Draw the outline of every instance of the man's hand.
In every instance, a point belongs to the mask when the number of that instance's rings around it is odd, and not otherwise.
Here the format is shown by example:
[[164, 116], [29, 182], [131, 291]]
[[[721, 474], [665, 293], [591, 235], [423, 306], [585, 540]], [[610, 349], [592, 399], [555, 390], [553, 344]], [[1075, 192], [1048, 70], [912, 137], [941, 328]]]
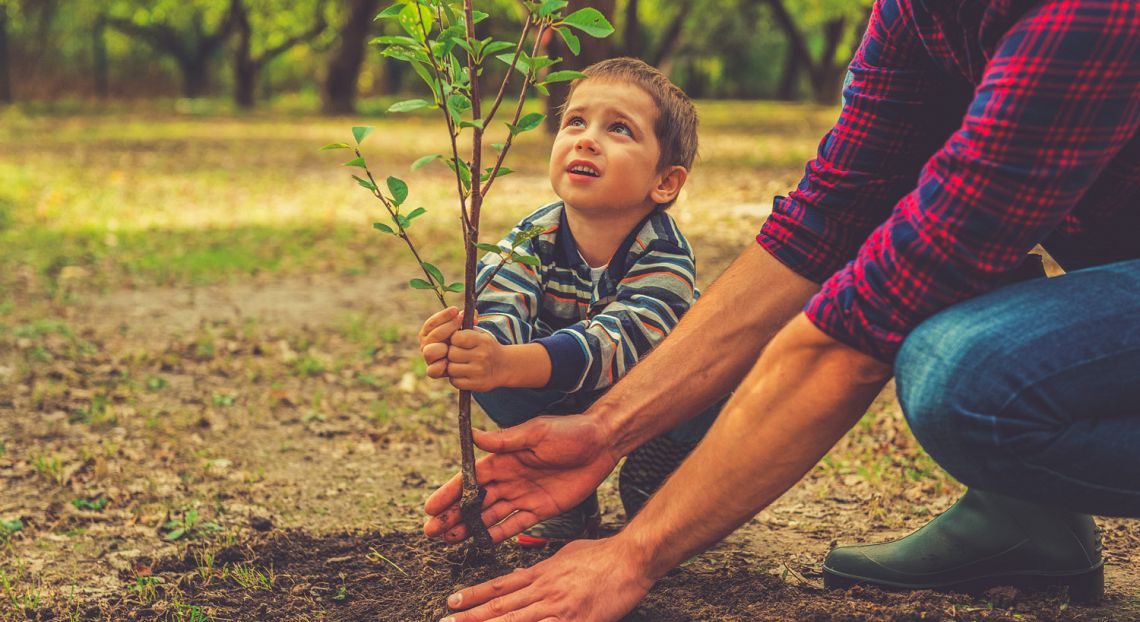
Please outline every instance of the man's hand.
[[421, 353], [427, 366], [426, 375], [431, 378], [442, 378], [448, 376], [448, 342], [452, 335], [460, 329], [461, 318], [458, 309], [454, 307], [449, 307], [434, 314], [425, 321], [419, 334]]
[[447, 373], [453, 386], [459, 389], [483, 392], [506, 386], [513, 386], [512, 361], [507, 350], [513, 346], [505, 346], [488, 333], [478, 330], [460, 330], [450, 335], [450, 347], [447, 353]]
[[[570, 542], [555, 556], [531, 568], [521, 569], [483, 584], [461, 590], [447, 599], [450, 608], [467, 610], [444, 618], [444, 622], [472, 622], [509, 619], [518, 622], [537, 622], [547, 620], [572, 620], [576, 622], [614, 622], [632, 610], [651, 588], [654, 581], [640, 572], [644, 565], [640, 551], [617, 537], [602, 540]], [[511, 617], [500, 617], [507, 612], [514, 612]]]
[[[568, 511], [591, 494], [613, 469], [619, 457], [610, 454], [603, 430], [594, 418], [581, 415], [539, 417], [515, 427], [492, 433], [475, 430], [474, 441], [479, 448], [493, 453], [480, 459], [476, 464], [477, 480], [487, 491], [482, 517], [493, 540], [499, 542], [516, 535], [536, 523]], [[425, 525], [425, 534], [455, 543], [469, 536], [462, 523], [458, 505], [461, 492], [461, 480], [458, 474], [426, 500], [425, 510], [431, 517]]]

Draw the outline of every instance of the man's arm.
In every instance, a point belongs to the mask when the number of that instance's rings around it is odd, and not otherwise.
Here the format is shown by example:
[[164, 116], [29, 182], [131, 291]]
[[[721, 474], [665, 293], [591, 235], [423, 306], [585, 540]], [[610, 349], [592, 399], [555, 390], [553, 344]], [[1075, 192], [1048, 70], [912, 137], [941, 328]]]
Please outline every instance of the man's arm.
[[673, 567], [724, 537], [789, 488], [858, 420], [890, 376], [890, 367], [829, 338], [801, 315], [784, 327], [764, 352], [701, 444], [624, 531], [607, 540], [571, 543], [556, 556], [532, 568], [521, 570], [496, 580], [458, 592], [448, 600], [453, 608], [470, 610], [451, 616], [450, 622], [472, 622], [497, 618], [505, 612], [521, 610], [519, 620], [542, 620], [548, 617], [588, 622], [612, 622], [631, 610], [657, 579]]
[[[518, 427], [475, 437], [480, 448], [494, 453], [481, 459], [478, 466], [479, 482], [487, 488], [484, 517], [496, 542], [506, 539], [536, 523], [574, 506], [602, 481], [623, 454], [703, 410], [734, 389], [754, 363], [768, 341], [790, 318], [794, 317], [819, 286], [793, 272], [756, 245], [747, 248], [685, 316], [668, 338], [584, 415], [538, 418]], [[459, 497], [460, 481], [456, 476], [430, 497], [424, 508], [431, 517], [425, 526], [426, 534], [457, 542], [467, 536], [455, 507]]]

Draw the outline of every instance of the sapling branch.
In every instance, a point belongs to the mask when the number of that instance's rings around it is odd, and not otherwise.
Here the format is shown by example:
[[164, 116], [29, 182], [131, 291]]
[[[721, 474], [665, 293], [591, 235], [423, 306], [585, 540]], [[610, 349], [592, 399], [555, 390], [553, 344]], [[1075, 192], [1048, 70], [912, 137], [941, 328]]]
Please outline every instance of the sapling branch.
[[[485, 118], [482, 114], [480, 79], [488, 56], [512, 47], [508, 41], [478, 40], [475, 35], [476, 15], [472, 0], [463, 0], [461, 14], [459, 0], [399, 0], [379, 14], [376, 19], [396, 18], [408, 36], [380, 36], [373, 42], [385, 45], [384, 55], [408, 62], [430, 88], [448, 131], [451, 157], [425, 156], [414, 163], [413, 170], [437, 158], [443, 159], [455, 174], [460, 222], [465, 253], [463, 289], [464, 303], [461, 327], [468, 330], [474, 326], [477, 299], [504, 266], [512, 262], [535, 266], [539, 259], [516, 252], [520, 245], [543, 232], [539, 226], [515, 234], [509, 249], [478, 242], [482, 205], [497, 176], [510, 171], [502, 166], [517, 134], [537, 128], [542, 114], [522, 115], [528, 91], [533, 85], [545, 94], [544, 83], [573, 78], [566, 71], [539, 84], [538, 73], [558, 60], [537, 56], [545, 32], [572, 26], [594, 36], [608, 36], [613, 29], [597, 9], [583, 8], [563, 18], [560, 13], [569, 3], [565, 0], [523, 0], [527, 15], [512, 55], [496, 54], [494, 58], [511, 61]], [[412, 279], [411, 287], [433, 290], [442, 306], [446, 306], [445, 293], [459, 289], [460, 283], [446, 284], [438, 268], [423, 261], [407, 230], [413, 218], [424, 212], [421, 207], [405, 215], [399, 210], [408, 193], [404, 181], [388, 177], [389, 197], [382, 191], [356, 148], [357, 159], [347, 164], [364, 168], [368, 180], [356, 179], [382, 202], [396, 228], [376, 222], [376, 228], [403, 239], [428, 280]], [[489, 553], [492, 543], [481, 516], [485, 492], [477, 485], [474, 466], [474, 447], [471, 428], [471, 391], [461, 390], [459, 396], [459, 419], [463, 490], [460, 505], [464, 521], [479, 550]], [[487, 128], [502, 104], [516, 70], [524, 75], [507, 136], [492, 167], [483, 170], [482, 147]], [[479, 251], [498, 252], [501, 258], [477, 289]], [[460, 157], [459, 138], [465, 127], [473, 128], [470, 161]], [[390, 112], [401, 112], [429, 106], [425, 100], [411, 100], [392, 105]], [[558, 30], [571, 45], [572, 52], [578, 53], [577, 39], [563, 30]], [[352, 128], [358, 145], [371, 128]], [[529, 56], [524, 52], [529, 36], [535, 38]], [[348, 144], [337, 143], [324, 149], [350, 148]], [[460, 54], [459, 47], [466, 51], [466, 64]], [[479, 20], [488, 16], [479, 12]]]

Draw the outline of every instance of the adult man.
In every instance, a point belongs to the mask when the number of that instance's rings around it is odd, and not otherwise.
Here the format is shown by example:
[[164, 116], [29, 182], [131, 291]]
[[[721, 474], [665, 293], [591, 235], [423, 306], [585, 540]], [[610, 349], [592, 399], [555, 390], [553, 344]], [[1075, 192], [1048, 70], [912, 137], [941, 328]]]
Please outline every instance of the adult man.
[[[484, 519], [498, 541], [577, 502], [610, 472], [619, 457], [736, 389], [706, 439], [621, 534], [601, 541], [573, 543], [545, 563], [452, 595], [453, 622], [495, 619], [511, 610], [513, 620], [616, 620], [632, 608], [664, 572], [722, 538], [793, 485], [860, 416], [894, 371], [907, 419], [930, 454], [972, 490], [956, 506], [913, 536], [888, 545], [835, 549], [824, 564], [829, 584], [864, 581], [904, 587], [957, 586], [992, 580], [1059, 583], [1088, 598], [1098, 595], [1102, 562], [1089, 513], [1140, 516], [1140, 411], [1140, 78], [1140, 4], [1109, 0], [880, 0], [854, 61], [843, 111], [796, 191], [778, 200], [754, 247], [744, 251], [660, 347], [584, 415], [533, 421], [510, 431], [477, 437], [481, 446], [496, 453], [480, 462], [480, 479], [489, 487]], [[429, 499], [427, 533], [457, 540], [466, 536], [452, 505], [459, 489], [455, 479]], [[1039, 242], [1072, 274], [1009, 285]]]

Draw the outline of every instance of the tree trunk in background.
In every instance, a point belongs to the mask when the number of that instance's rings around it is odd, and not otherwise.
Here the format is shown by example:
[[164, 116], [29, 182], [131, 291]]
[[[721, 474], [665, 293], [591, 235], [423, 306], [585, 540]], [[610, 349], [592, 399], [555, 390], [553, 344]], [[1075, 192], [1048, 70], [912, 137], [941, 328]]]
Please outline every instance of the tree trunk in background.
[[836, 54], [846, 29], [846, 19], [841, 17], [826, 23], [824, 27], [825, 45], [823, 53], [811, 76], [813, 98], [817, 103], [826, 104], [832, 104], [839, 101], [842, 82], [849, 59], [836, 60]]
[[154, 23], [143, 26], [126, 19], [115, 17], [108, 17], [106, 23], [128, 36], [142, 41], [156, 51], [173, 57], [177, 64], [183, 77], [183, 95], [188, 98], [194, 98], [207, 94], [209, 82], [209, 65], [212, 56], [228, 35], [231, 25], [231, 15], [227, 15], [216, 31], [210, 34], [204, 33], [201, 14], [196, 14], [193, 23], [193, 38], [189, 41], [185, 41], [180, 37], [180, 33], [168, 24]]
[[798, 82], [800, 68], [805, 60], [799, 54], [799, 49], [789, 43], [786, 47], [784, 62], [777, 93], [777, 99], [781, 100], [790, 101], [796, 99], [796, 89]]
[[379, 4], [379, 0], [353, 0], [350, 15], [340, 34], [340, 46], [333, 55], [330, 61], [323, 94], [323, 113], [331, 115], [352, 114], [354, 110], [357, 82], [364, 59], [367, 39]]
[[105, 37], [106, 20], [104, 15], [100, 14], [96, 19], [93, 30], [92, 48], [93, 60], [93, 73], [95, 94], [100, 99], [106, 99], [109, 94], [109, 73]]
[[648, 63], [656, 67], [665, 74], [669, 74], [674, 56], [681, 44], [683, 28], [694, 5], [694, 0], [683, 0], [679, 4], [677, 13], [656, 47], [653, 54], [650, 58], [645, 59]]
[[0, 103], [10, 103], [12, 100], [10, 84], [9, 64], [7, 28], [8, 24], [7, 8], [5, 4], [0, 4]]
[[[574, 56], [566, 47], [560, 36], [551, 31], [547, 46], [547, 54], [552, 58], [563, 57], [563, 62], [559, 64], [558, 70], [581, 70], [612, 55], [612, 44], [610, 38], [598, 39], [580, 34], [581, 50], [579, 56]], [[569, 92], [569, 82], [558, 82], [548, 86], [551, 95], [547, 98], [547, 115], [545, 125], [549, 131], [556, 132], [559, 126], [558, 112], [564, 103]], [[597, 9], [612, 23], [615, 9], [615, 0], [570, 0], [564, 11], [566, 15], [583, 8], [591, 7]]]
[[231, 0], [231, 11], [233, 26], [236, 30], [237, 36], [234, 60], [235, 103], [242, 109], [251, 109], [254, 104], [256, 80], [258, 69], [251, 53], [252, 30], [247, 12], [242, 0]]
[[625, 8], [621, 55], [642, 58], [646, 51], [645, 36], [638, 15], [638, 0], [628, 0]]

